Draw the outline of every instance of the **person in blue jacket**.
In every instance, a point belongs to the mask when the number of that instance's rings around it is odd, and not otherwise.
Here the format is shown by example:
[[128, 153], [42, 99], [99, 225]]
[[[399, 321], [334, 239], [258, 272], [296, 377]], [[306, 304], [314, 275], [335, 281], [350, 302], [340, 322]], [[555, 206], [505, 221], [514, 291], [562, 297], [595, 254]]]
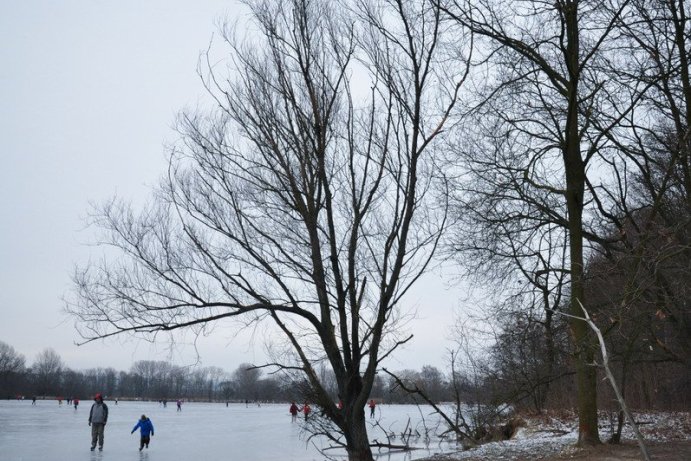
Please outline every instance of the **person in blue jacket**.
[[148, 450], [150, 440], [150, 436], [154, 436], [154, 428], [152, 423], [150, 419], [146, 417], [146, 415], [142, 414], [140, 419], [134, 427], [131, 432], [131, 434], [135, 432], [139, 427], [141, 433], [139, 452], [144, 448], [145, 445]]

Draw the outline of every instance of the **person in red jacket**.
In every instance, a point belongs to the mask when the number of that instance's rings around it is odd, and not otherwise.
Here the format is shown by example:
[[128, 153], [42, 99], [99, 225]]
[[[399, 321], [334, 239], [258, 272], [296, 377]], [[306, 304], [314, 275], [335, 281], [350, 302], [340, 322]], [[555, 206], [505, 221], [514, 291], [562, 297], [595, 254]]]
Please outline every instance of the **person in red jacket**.
[[376, 403], [374, 399], [371, 399], [368, 405], [370, 409], [370, 418], [374, 418], [375, 417], [375, 413]]
[[307, 402], [305, 402], [305, 403], [302, 410], [304, 414], [305, 420], [307, 420], [311, 412], [311, 408]]

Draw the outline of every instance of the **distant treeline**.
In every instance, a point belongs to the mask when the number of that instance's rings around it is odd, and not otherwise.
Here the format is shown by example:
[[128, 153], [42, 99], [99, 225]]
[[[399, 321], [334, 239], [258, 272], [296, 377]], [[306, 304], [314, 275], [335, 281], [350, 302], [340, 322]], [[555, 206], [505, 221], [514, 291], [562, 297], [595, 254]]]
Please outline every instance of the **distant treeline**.
[[[174, 365], [169, 362], [144, 360], [135, 362], [128, 371], [119, 371], [112, 368], [94, 368], [83, 370], [74, 370], [66, 366], [60, 356], [52, 349], [47, 349], [39, 354], [33, 364], [27, 367], [25, 357], [7, 344], [0, 342], [0, 397], [12, 399], [22, 396], [29, 398], [35, 396], [40, 399], [46, 396], [87, 399], [97, 393], [103, 393], [108, 398], [162, 400], [181, 399], [203, 401], [301, 401], [310, 397], [303, 390], [307, 388], [302, 382], [287, 379], [283, 376], [267, 374], [247, 363], [241, 364], [232, 373], [218, 367], [186, 367]], [[377, 378], [372, 396], [378, 400], [393, 403], [411, 401], [406, 392], [402, 390], [390, 379]], [[441, 391], [445, 388], [443, 374], [435, 367], [424, 367], [419, 373], [409, 371], [403, 372], [407, 376], [415, 375], [420, 377], [420, 383], [437, 380], [434, 388]], [[333, 397], [337, 400], [338, 393], [335, 379], [331, 379]]]
[[[112, 368], [70, 369], [53, 349], [45, 349], [29, 367], [24, 357], [12, 347], [0, 341], [0, 398], [56, 397], [88, 399], [96, 393], [102, 393], [108, 398], [157, 400], [238, 401], [284, 402], [311, 400], [308, 386], [298, 378], [285, 374], [269, 374], [245, 362], [231, 372], [218, 367], [192, 367], [178, 366], [169, 362], [144, 360], [135, 362], [128, 371], [119, 371]], [[376, 377], [371, 397], [382, 403], [411, 403], [424, 401], [422, 395], [434, 402], [456, 401], [497, 405], [506, 403], [535, 412], [545, 408], [573, 408], [575, 404], [573, 377], [573, 364], [567, 351], [568, 336], [565, 325], [558, 325], [550, 354], [557, 365], [550, 371], [545, 363], [547, 351], [541, 345], [542, 334], [536, 327], [530, 335], [500, 335], [495, 344], [480, 353], [461, 348], [454, 351], [452, 369], [445, 373], [433, 366], [423, 366], [421, 370], [403, 370], [390, 374], [382, 370]], [[625, 396], [635, 408], [686, 409], [691, 407], [691, 399], [687, 391], [690, 379], [683, 367], [673, 363], [638, 363], [629, 374]], [[603, 381], [600, 385], [601, 409], [616, 409], [608, 384]], [[336, 380], [328, 370], [321, 370], [321, 378], [335, 402], [338, 398]], [[515, 332], [525, 330], [517, 323]]]

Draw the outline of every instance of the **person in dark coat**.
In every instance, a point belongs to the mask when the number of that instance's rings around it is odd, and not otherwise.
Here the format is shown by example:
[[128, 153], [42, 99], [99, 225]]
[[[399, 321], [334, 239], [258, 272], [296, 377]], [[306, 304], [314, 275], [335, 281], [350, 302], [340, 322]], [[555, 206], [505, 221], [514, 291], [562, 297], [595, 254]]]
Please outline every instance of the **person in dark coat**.
[[292, 402], [290, 407], [289, 410], [289, 411], [291, 415], [291, 421], [294, 422], [296, 421], [298, 412], [299, 411], [298, 406], [294, 403], [296, 402]]

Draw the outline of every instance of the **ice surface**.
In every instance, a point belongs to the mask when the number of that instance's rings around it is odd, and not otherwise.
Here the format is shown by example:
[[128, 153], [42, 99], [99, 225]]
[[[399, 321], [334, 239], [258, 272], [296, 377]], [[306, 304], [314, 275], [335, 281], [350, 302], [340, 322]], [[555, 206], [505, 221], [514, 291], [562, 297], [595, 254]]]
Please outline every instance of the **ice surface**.
[[[39, 401], [33, 407], [30, 400], [17, 401], [0, 401], [0, 461], [84, 460], [99, 461], [140, 460], [152, 461], [199, 460], [321, 461], [327, 459], [312, 444], [308, 444], [300, 423], [291, 423], [288, 404], [268, 404], [256, 405], [212, 403], [184, 403], [181, 412], [177, 412], [174, 402], [165, 408], [154, 402], [120, 402], [106, 401], [109, 408], [109, 420], [105, 430], [104, 452], [90, 452], [90, 428], [87, 424], [91, 401], [81, 401], [78, 410], [53, 400]], [[406, 405], [378, 405], [376, 418], [388, 433], [399, 433], [406, 428], [409, 416], [412, 428], [423, 432], [421, 420], [425, 419], [427, 427], [433, 427], [437, 420], [428, 410]], [[444, 451], [448, 447], [443, 445], [424, 446], [424, 436], [414, 440], [422, 449], [406, 453], [380, 453], [377, 461], [405, 461], [420, 458]], [[129, 435], [141, 414], [146, 414], [153, 422], [156, 431], [149, 448], [139, 453], [139, 432]], [[382, 430], [368, 426], [371, 439], [386, 440]], [[398, 437], [394, 442], [401, 443]]]

